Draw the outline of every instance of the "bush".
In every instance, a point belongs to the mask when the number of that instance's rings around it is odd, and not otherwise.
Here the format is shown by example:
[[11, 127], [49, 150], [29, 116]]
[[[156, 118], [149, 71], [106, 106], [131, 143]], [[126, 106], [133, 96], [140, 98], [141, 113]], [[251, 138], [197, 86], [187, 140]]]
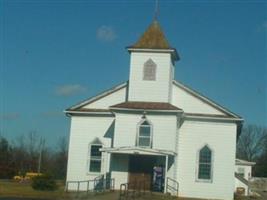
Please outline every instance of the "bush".
[[47, 175], [39, 175], [41, 176], [37, 176], [32, 179], [32, 187], [34, 190], [38, 190], [53, 191], [57, 189], [57, 186], [55, 181], [51, 176]]

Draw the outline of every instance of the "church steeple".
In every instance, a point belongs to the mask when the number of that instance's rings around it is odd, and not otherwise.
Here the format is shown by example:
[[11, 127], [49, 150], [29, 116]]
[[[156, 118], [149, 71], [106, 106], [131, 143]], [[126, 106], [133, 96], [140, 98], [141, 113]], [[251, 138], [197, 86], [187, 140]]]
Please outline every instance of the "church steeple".
[[154, 20], [152, 23], [143, 34], [135, 44], [130, 47], [135, 48], [139, 48], [156, 49], [171, 49], [171, 48], [162, 30], [158, 21]]
[[150, 26], [147, 29], [138, 40], [137, 42], [130, 46], [128, 48], [129, 51], [136, 49], [144, 49], [159, 50], [163, 51], [165, 50], [169, 52], [171, 52], [172, 55], [174, 60], [179, 60], [179, 56], [175, 48], [171, 47], [171, 46], [166, 38], [164, 33], [159, 23], [156, 19], [154, 19]]

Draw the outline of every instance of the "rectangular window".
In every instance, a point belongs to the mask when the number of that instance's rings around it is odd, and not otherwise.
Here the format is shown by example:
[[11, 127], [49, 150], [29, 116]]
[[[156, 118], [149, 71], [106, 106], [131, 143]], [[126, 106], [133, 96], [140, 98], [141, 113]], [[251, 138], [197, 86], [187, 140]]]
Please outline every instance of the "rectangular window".
[[98, 150], [103, 147], [101, 146], [103, 145], [91, 145], [90, 148], [90, 153], [89, 168], [89, 172], [101, 172], [101, 161], [102, 157], [101, 159], [102, 154], [101, 151]]
[[242, 176], [243, 178], [245, 175], [245, 169], [242, 167], [238, 167], [238, 174]]
[[151, 126], [147, 121], [143, 121], [143, 123], [139, 126], [139, 130], [138, 137], [137, 146], [146, 147], [151, 147]]

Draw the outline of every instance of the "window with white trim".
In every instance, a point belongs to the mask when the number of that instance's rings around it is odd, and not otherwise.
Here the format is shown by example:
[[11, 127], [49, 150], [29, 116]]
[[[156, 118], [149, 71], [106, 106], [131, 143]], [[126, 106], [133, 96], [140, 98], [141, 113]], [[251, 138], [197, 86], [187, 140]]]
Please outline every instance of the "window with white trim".
[[198, 175], [198, 180], [211, 180], [212, 178], [212, 151], [207, 145], [200, 149], [198, 157], [198, 172], [197, 177]]
[[245, 176], [245, 171], [244, 167], [238, 167], [238, 172], [237, 173], [243, 177]]
[[152, 127], [150, 123], [146, 120], [145, 120], [139, 125], [138, 132], [137, 146], [144, 147], [151, 147], [152, 145]]
[[101, 167], [102, 155], [101, 151], [98, 150], [101, 148], [102, 148], [102, 144], [93, 144], [89, 145], [90, 150], [89, 155], [89, 172], [97, 173], [101, 172]]
[[156, 65], [152, 59], [150, 59], [146, 61], [144, 65], [143, 74], [143, 80], [149, 80], [151, 81], [156, 80]]

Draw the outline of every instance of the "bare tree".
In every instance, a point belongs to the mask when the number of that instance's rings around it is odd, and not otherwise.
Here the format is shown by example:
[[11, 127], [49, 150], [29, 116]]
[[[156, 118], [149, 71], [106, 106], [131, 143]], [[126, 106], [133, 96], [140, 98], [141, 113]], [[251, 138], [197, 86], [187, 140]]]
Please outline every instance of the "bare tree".
[[27, 138], [27, 144], [28, 158], [29, 159], [28, 164], [29, 164], [28, 169], [31, 171], [36, 171], [37, 169], [39, 154], [39, 136], [38, 136], [36, 131], [30, 131]]
[[249, 125], [245, 127], [244, 127], [238, 141], [237, 148], [237, 157], [248, 160], [249, 161], [254, 161], [259, 157], [261, 156], [264, 150], [265, 142], [267, 139], [267, 130], [265, 127], [254, 125]]

